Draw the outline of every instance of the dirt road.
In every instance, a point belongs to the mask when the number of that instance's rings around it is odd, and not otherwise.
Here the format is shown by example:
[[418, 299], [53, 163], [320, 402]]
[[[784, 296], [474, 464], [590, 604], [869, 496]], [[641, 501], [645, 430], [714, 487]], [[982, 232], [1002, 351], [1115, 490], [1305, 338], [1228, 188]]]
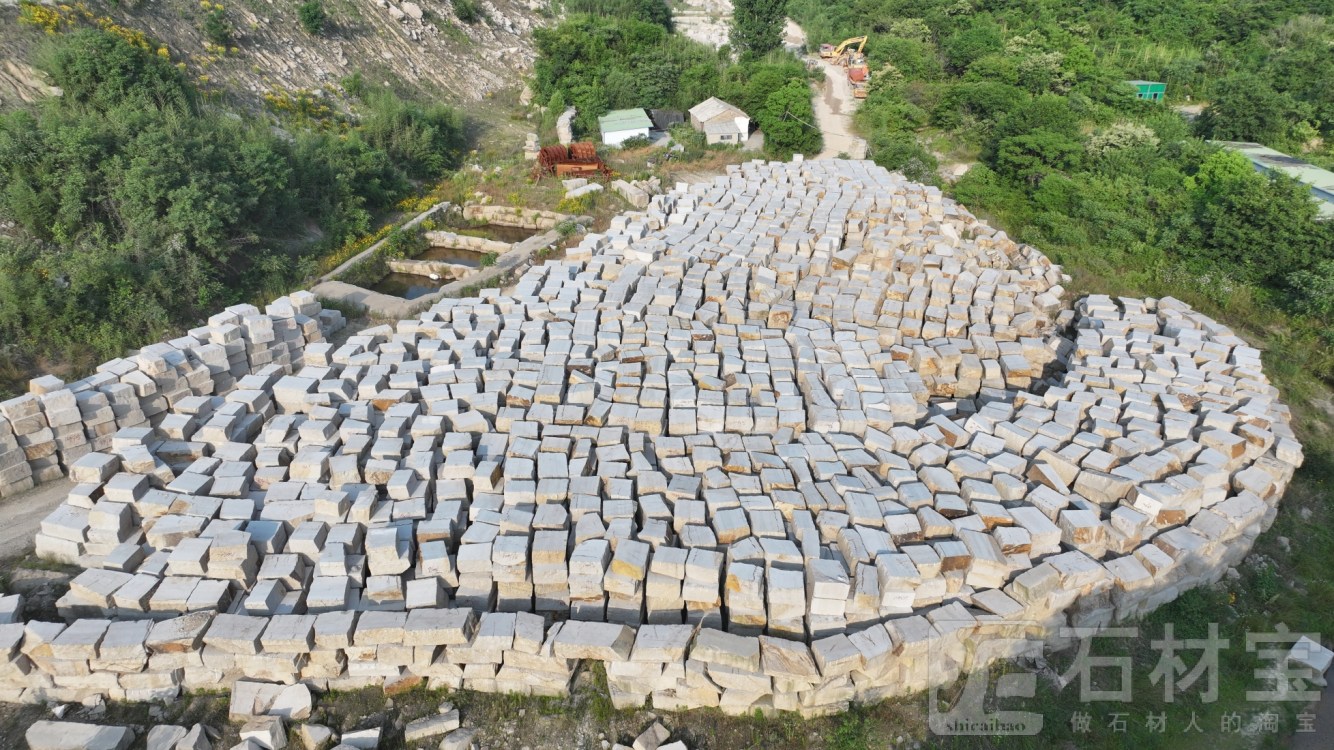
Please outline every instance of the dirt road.
[[0, 501], [0, 561], [7, 561], [24, 556], [33, 546], [33, 541], [42, 520], [66, 498], [73, 485], [67, 478], [41, 485], [23, 494]]
[[[867, 149], [865, 140], [855, 135], [852, 128], [852, 116], [859, 104], [852, 94], [852, 88], [847, 78], [845, 69], [820, 58], [817, 51], [808, 51], [806, 58], [808, 65], [814, 66], [823, 71], [825, 78], [822, 84], [812, 84], [812, 102], [815, 115], [815, 124], [822, 132], [825, 147], [819, 154], [810, 158], [825, 159], [836, 158], [842, 154], [855, 159], [865, 158]], [[785, 20], [784, 37], [784, 46], [793, 51], [804, 49], [807, 44], [807, 37], [803, 29], [789, 17]]]
[[795, 21], [790, 18], [785, 18], [784, 35], [784, 47], [797, 53], [802, 55], [806, 42], [806, 35], [804, 31]]
[[867, 148], [865, 140], [855, 135], [853, 131], [852, 116], [858, 106], [844, 68], [821, 59], [816, 55], [810, 57], [824, 70], [825, 78], [823, 86], [813, 85], [814, 94], [813, 101], [816, 123], [822, 132], [825, 148], [814, 158], [821, 159], [837, 158], [841, 155], [855, 159], [865, 159]]

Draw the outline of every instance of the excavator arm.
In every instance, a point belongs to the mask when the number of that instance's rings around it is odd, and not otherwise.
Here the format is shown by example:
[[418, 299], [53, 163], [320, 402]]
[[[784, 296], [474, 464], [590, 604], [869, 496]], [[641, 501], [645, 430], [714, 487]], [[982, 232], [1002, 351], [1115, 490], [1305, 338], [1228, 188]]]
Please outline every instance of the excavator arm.
[[867, 39], [866, 35], [847, 39], [836, 46], [827, 44], [821, 45], [820, 53], [822, 57], [828, 59], [840, 57], [850, 45], [857, 44], [857, 50], [859, 54]]
[[851, 38], [845, 40], [837, 46], [834, 53], [834, 57], [840, 57], [850, 45], [857, 44], [856, 52], [860, 53], [867, 39], [867, 36], [860, 36]]

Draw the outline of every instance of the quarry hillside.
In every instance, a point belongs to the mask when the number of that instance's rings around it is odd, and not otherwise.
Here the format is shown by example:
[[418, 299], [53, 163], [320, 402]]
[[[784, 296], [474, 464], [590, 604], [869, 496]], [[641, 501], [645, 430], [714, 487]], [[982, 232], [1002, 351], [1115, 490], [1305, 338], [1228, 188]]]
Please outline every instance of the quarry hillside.
[[329, 0], [322, 4], [326, 19], [319, 34], [311, 34], [302, 27], [298, 1], [253, 0], [219, 3], [178, 0], [129, 0], [121, 3], [34, 4], [26, 12], [18, 3], [0, 2], [0, 109], [35, 100], [47, 87], [32, 63], [40, 52], [42, 35], [32, 33], [33, 25], [20, 23], [20, 14], [48, 21], [48, 28], [67, 29], [77, 25], [127, 29], [127, 33], [141, 32], [175, 63], [183, 65], [199, 87], [249, 109], [282, 100], [301, 101], [303, 93], [321, 94], [347, 76], [360, 72], [367, 83], [408, 89], [429, 99], [461, 103], [479, 101], [508, 89], [517, 92], [535, 57], [530, 32], [554, 17], [546, 0], [466, 0], [457, 12], [453, 2], [438, 0]]

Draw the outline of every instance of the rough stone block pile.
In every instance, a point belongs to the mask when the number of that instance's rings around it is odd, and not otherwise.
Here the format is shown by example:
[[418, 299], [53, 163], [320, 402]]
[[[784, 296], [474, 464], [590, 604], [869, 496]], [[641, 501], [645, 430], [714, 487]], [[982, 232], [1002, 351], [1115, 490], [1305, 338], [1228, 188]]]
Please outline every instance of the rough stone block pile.
[[86, 568], [57, 606], [71, 624], [0, 625], [10, 658], [0, 697], [12, 700], [155, 697], [244, 678], [325, 688], [416, 683], [548, 695], [564, 693], [579, 660], [602, 660], [615, 703], [683, 709], [711, 705], [735, 714], [783, 708], [811, 715], [953, 679], [976, 664], [967, 639], [1068, 625], [1101, 626], [1142, 613], [1225, 571], [1268, 523], [1302, 453], [1257, 352], [1229, 330], [1176, 300], [1088, 298], [1062, 311], [1062, 273], [1034, 248], [1016, 244], [937, 192], [865, 162], [746, 163], [710, 183], [679, 187], [583, 239], [566, 260], [530, 269], [511, 292], [442, 300], [416, 319], [364, 330], [339, 346], [309, 343], [297, 359], [272, 345], [291, 318], [233, 313], [215, 324], [256, 369], [223, 395], [179, 394], [149, 427], [121, 426], [71, 467], [80, 487], [43, 524], [39, 550]]
[[[324, 310], [309, 292], [297, 292], [268, 305], [263, 314], [252, 305], [236, 305], [209, 319], [209, 325], [191, 330], [187, 336], [146, 347], [131, 356], [102, 363], [94, 375], [68, 384], [52, 375], [32, 379], [29, 393], [0, 403], [0, 497], [10, 496], [63, 476], [88, 454], [111, 450], [116, 434], [124, 432], [123, 441], [145, 443], [148, 433], [136, 440], [127, 430], [158, 428], [167, 419], [169, 431], [176, 431], [193, 404], [192, 398], [231, 391], [238, 379], [271, 367], [286, 373], [303, 365], [302, 352], [307, 344], [323, 341], [324, 334], [343, 327], [342, 315], [335, 310]], [[139, 450], [138, 460], [152, 461]]]

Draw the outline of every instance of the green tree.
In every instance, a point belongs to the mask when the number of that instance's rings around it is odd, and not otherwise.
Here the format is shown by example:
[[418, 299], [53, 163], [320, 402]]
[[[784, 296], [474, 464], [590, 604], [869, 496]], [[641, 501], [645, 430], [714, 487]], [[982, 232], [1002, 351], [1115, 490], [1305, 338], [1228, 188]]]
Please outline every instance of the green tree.
[[1000, 52], [1004, 49], [1004, 39], [1001, 28], [990, 16], [976, 16], [966, 28], [959, 30], [946, 39], [943, 47], [950, 69], [956, 72], [963, 72], [975, 61], [989, 54]]
[[320, 0], [307, 0], [298, 7], [299, 20], [304, 30], [310, 35], [319, 35], [323, 30], [327, 21], [327, 15]]
[[1083, 149], [1079, 141], [1054, 131], [1041, 128], [1003, 139], [998, 144], [995, 165], [1002, 174], [1025, 182], [1034, 188], [1047, 176], [1055, 172], [1070, 169], [1075, 165]]
[[796, 153], [815, 155], [822, 147], [821, 132], [815, 127], [809, 87], [803, 80], [791, 80], [769, 94], [756, 116], [757, 123], [765, 134], [765, 148], [768, 153], [776, 157], [785, 159]]
[[1285, 177], [1270, 178], [1255, 172], [1246, 158], [1234, 152], [1220, 150], [1206, 158], [1197, 173], [1185, 181], [1193, 209], [1181, 218], [1178, 237], [1183, 240], [1174, 246], [1198, 268], [1219, 270], [1244, 282], [1280, 286], [1289, 275], [1334, 258], [1334, 231], [1315, 220], [1317, 210], [1307, 186]]
[[733, 49], [744, 59], [756, 59], [781, 46], [787, 3], [783, 0], [734, 0], [730, 42]]
[[1265, 80], [1253, 73], [1237, 73], [1215, 84], [1212, 101], [1196, 121], [1197, 132], [1203, 137], [1217, 140], [1248, 141], [1280, 145], [1286, 140], [1289, 122], [1294, 117], [1294, 108], [1290, 99], [1274, 90]]
[[280, 136], [271, 123], [217, 106], [197, 107], [195, 92], [168, 60], [113, 33], [88, 29], [55, 35], [41, 60], [52, 81], [67, 93], [0, 116], [0, 218], [14, 226], [0, 241], [0, 338], [7, 346], [0, 356], [59, 353], [66, 349], [108, 357], [158, 338], [225, 305], [288, 288], [310, 264], [296, 256], [311, 247], [308, 236], [320, 233], [332, 247], [369, 228], [373, 214], [395, 204], [408, 191], [410, 176], [429, 176], [457, 163], [463, 136], [462, 120], [449, 108], [418, 105], [377, 89], [359, 104], [360, 121], [341, 131], [312, 130], [289, 121]]

